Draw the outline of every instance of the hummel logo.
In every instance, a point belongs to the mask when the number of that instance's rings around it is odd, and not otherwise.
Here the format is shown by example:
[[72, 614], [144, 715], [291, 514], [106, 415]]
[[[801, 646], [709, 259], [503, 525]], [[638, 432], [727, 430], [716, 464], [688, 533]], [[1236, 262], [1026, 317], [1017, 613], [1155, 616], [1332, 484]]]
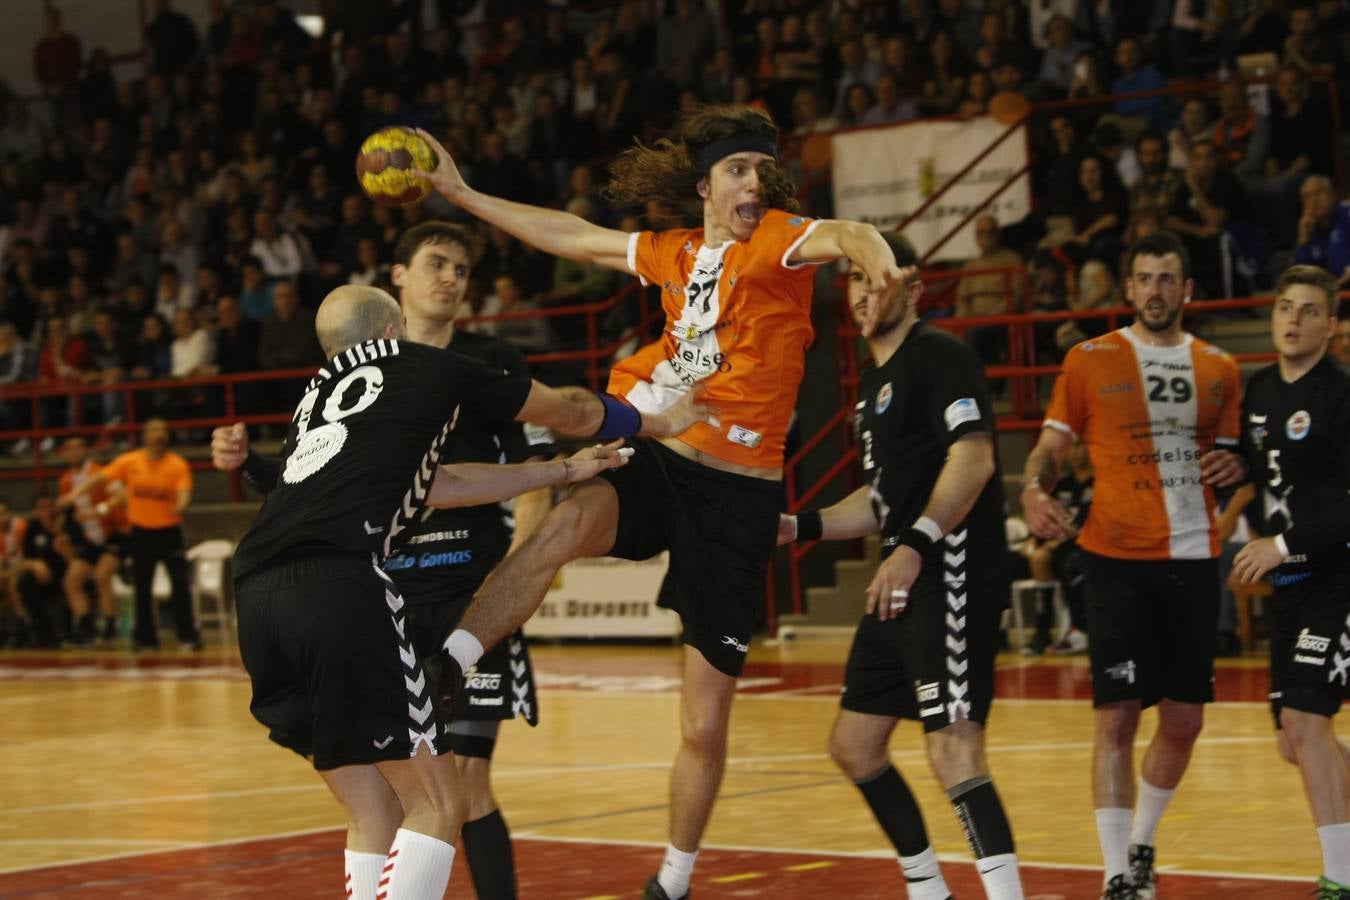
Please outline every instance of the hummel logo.
[[375, 535], [383, 532], [384, 528], [383, 526], [374, 526], [373, 528], [367, 520], [363, 522], [364, 531], [369, 535]]
[[723, 644], [731, 646], [740, 652], [744, 653], [748, 652], [748, 644], [737, 641], [733, 636], [723, 636]]
[[382, 741], [374, 740], [372, 743], [376, 749], [382, 750], [389, 746], [393, 739], [393, 735], [391, 735]]

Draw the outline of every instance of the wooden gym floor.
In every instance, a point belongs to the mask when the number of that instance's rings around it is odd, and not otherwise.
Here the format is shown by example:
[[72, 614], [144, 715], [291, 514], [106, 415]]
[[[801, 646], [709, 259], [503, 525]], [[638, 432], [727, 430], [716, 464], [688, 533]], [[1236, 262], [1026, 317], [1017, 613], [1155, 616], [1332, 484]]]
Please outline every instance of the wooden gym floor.
[[[271, 744], [248, 713], [248, 686], [233, 647], [195, 655], [133, 656], [121, 650], [0, 653], [0, 897], [332, 897], [341, 885], [342, 815], [318, 779], [302, 760]], [[634, 898], [659, 862], [665, 839], [666, 773], [675, 748], [679, 651], [673, 647], [533, 646], [541, 693], [542, 725], [506, 724], [495, 764], [496, 791], [515, 836], [522, 897]], [[835, 712], [847, 643], [841, 639], [755, 645], [733, 714], [728, 772], [692, 885], [695, 897], [900, 897], [903, 889], [898, 867], [864, 805], [825, 755], [824, 741]], [[1317, 843], [1296, 770], [1278, 760], [1265, 701], [1266, 666], [1252, 659], [1221, 662], [1213, 704], [1190, 771], [1159, 831], [1163, 899], [1218, 895], [1271, 900], [1306, 896], [1321, 868]], [[1012, 818], [1029, 898], [1096, 898], [1100, 879], [1089, 782], [1091, 718], [1085, 658], [1001, 659], [997, 700], [990, 725], [990, 757], [997, 783]], [[892, 756], [917, 792], [949, 882], [958, 897], [983, 897], [955, 817], [926, 767], [917, 724], [898, 730]], [[472, 896], [463, 859], [457, 860], [450, 895]], [[1147, 717], [1140, 748], [1153, 727]]]

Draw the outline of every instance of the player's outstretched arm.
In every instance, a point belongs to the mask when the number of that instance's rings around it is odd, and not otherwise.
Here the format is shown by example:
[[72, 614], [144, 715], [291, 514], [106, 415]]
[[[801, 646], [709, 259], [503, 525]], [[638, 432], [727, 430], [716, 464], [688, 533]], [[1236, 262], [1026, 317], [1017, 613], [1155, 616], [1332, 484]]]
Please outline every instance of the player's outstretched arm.
[[796, 515], [780, 515], [778, 538], [779, 545], [801, 540], [842, 540], [855, 539], [877, 531], [880, 527], [870, 497], [870, 488], [862, 486], [837, 503], [816, 511], [804, 511]]
[[500, 228], [525, 243], [548, 254], [598, 264], [633, 275], [628, 263], [629, 234], [595, 225], [569, 213], [507, 200], [477, 191], [467, 185], [449, 153], [430, 133], [418, 128], [417, 134], [429, 144], [438, 157], [437, 167], [431, 172], [414, 172], [418, 176], [426, 178], [446, 199], [475, 216]]
[[667, 409], [657, 413], [640, 413], [624, 400], [609, 394], [600, 394], [581, 387], [551, 388], [536, 381], [515, 418], [519, 421], [531, 422], [569, 435], [620, 438], [636, 436], [665, 437], [680, 435], [698, 422], [714, 422], [715, 409], [698, 401], [697, 388], [689, 391]]
[[1024, 519], [1032, 533], [1043, 540], [1065, 539], [1073, 520], [1066, 508], [1049, 493], [1057, 480], [1063, 462], [1072, 444], [1072, 436], [1058, 428], [1047, 426], [1042, 428], [1037, 444], [1029, 455], [1025, 466], [1021, 501]]
[[548, 487], [587, 480], [606, 470], [624, 465], [633, 452], [632, 448], [623, 448], [620, 441], [586, 448], [565, 459], [505, 465], [489, 463], [464, 463], [439, 466], [428, 496], [427, 504], [438, 508], [479, 505], [501, 501], [520, 494]]
[[902, 284], [920, 285], [918, 267], [901, 267], [896, 262], [894, 253], [875, 226], [849, 220], [821, 220], [788, 258], [789, 262], [826, 262], [845, 258], [861, 270], [865, 279], [865, 291], [869, 301], [867, 314], [862, 329], [864, 336], [871, 335], [900, 294], [895, 288]]

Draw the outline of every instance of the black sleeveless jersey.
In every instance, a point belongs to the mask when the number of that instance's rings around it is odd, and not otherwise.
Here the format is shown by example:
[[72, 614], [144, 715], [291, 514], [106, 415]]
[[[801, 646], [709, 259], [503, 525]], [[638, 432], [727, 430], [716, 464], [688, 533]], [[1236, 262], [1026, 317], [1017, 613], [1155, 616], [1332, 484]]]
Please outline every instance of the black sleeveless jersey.
[[1285, 383], [1276, 364], [1260, 370], [1250, 377], [1242, 403], [1242, 452], [1249, 466], [1251, 479], [1257, 489], [1263, 535], [1283, 534], [1291, 555], [1280, 571], [1296, 572], [1327, 563], [1346, 564], [1346, 546], [1350, 538], [1350, 377], [1331, 358], [1326, 356], [1294, 383]]
[[377, 340], [359, 344], [330, 359], [307, 385], [282, 448], [280, 480], [268, 494], [258, 516], [235, 554], [236, 579], [285, 551], [305, 545], [373, 553], [381, 560], [398, 551], [411, 535], [411, 524], [423, 508], [437, 465], [461, 407], [489, 415], [513, 417], [523, 405], [532, 385], [528, 376], [508, 374], [462, 354], [405, 341]]
[[[995, 424], [982, 365], [972, 350], [958, 338], [918, 322], [889, 360], [863, 373], [856, 410], [860, 451], [876, 517], [881, 523], [881, 553], [884, 559], [895, 549], [901, 537], [922, 514], [952, 444], [969, 433], [980, 432], [995, 436]], [[1004, 506], [1001, 470], [997, 467], [965, 520], [950, 530], [953, 535], [968, 530], [966, 548], [982, 567], [1004, 568], [1005, 551]]]

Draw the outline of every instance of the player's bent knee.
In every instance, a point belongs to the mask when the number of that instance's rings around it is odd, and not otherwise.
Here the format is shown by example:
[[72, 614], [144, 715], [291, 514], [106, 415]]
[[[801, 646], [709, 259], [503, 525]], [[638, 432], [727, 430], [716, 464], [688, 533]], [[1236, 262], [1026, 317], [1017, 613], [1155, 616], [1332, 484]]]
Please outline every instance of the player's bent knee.
[[1160, 710], [1158, 731], [1170, 741], [1182, 743], [1193, 743], [1199, 736], [1204, 726], [1203, 706], [1186, 704], [1187, 705], [1171, 705]]
[[1296, 762], [1301, 749], [1309, 743], [1331, 734], [1330, 719], [1320, 715], [1284, 707], [1280, 712], [1280, 722], [1284, 739], [1282, 749], [1286, 744], [1289, 748], [1292, 762]]
[[836, 728], [831, 732], [828, 742], [828, 751], [831, 758], [844, 774], [855, 782], [863, 780], [874, 775], [888, 764], [887, 745], [885, 741], [877, 742], [860, 735]]

